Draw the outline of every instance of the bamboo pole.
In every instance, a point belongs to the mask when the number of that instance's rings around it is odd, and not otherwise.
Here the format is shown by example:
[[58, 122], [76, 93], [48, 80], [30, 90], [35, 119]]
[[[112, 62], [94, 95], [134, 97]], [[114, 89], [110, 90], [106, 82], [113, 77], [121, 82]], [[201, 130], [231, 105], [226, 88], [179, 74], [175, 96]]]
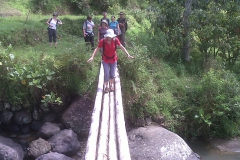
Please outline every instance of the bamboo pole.
[[115, 111], [114, 93], [115, 92], [111, 92], [110, 95], [110, 116], [109, 133], [109, 160], [116, 160], [118, 159], [117, 148], [116, 130], [116, 126]]
[[116, 114], [116, 123], [117, 135], [118, 143], [119, 159], [117, 160], [131, 160], [129, 149], [127, 133], [126, 132], [124, 116], [123, 112], [122, 97], [121, 90], [120, 79], [118, 69], [117, 67], [116, 71], [115, 76], [116, 74], [115, 83], [115, 96]]
[[99, 76], [98, 87], [97, 91], [96, 96], [93, 113], [92, 114], [92, 118], [91, 125], [90, 129], [87, 143], [86, 148], [85, 160], [94, 160], [96, 159], [97, 141], [99, 129], [99, 124], [101, 108], [102, 101], [103, 89], [103, 79], [104, 81], [103, 75], [104, 77], [103, 66], [101, 62], [101, 64]]
[[[86, 149], [85, 160], [108, 160], [106, 159], [113, 160], [131, 160], [128, 143], [127, 133], [126, 132], [124, 116], [123, 111], [121, 90], [119, 73], [118, 72], [118, 68], [116, 69], [115, 88], [115, 92], [107, 93], [103, 95], [103, 67], [101, 63], [101, 68], [100, 70], [98, 88], [94, 108], [92, 115], [92, 120]], [[101, 113], [101, 108], [102, 110], [102, 116]], [[102, 97], [104, 98], [102, 101]], [[101, 126], [99, 125], [101, 122]]]
[[98, 140], [98, 149], [97, 160], [107, 160], [108, 158], [108, 144], [109, 126], [109, 93], [105, 93], [104, 95], [104, 99], [103, 104], [102, 111], [101, 126], [99, 135]]

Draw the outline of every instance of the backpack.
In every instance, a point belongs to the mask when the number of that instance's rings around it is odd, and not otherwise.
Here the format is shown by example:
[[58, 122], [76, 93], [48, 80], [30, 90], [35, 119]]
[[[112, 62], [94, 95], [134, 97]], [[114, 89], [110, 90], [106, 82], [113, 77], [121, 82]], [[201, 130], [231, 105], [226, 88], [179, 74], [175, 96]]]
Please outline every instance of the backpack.
[[105, 54], [104, 55], [105, 43], [106, 43], [104, 39], [103, 41], [103, 45], [102, 56], [104, 56], [108, 59], [113, 59], [116, 55], [116, 51], [117, 47], [116, 40], [114, 38], [115, 46], [115, 54], [113, 56], [109, 57]]

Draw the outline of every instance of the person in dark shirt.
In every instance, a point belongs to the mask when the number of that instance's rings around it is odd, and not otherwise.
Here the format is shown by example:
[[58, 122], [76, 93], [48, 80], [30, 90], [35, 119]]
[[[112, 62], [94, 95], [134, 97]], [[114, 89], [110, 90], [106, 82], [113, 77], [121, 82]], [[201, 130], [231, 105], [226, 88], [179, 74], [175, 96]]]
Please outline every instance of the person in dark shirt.
[[106, 20], [109, 26], [110, 21], [107, 17], [107, 12], [103, 12], [103, 19], [102, 17], [100, 26], [102, 26], [102, 21], [105, 20]]
[[125, 35], [127, 28], [127, 21], [125, 17], [124, 18], [124, 13], [122, 12], [119, 13], [120, 17], [117, 21], [118, 21], [121, 32], [120, 36], [119, 34], [118, 37], [122, 45], [125, 46], [126, 44], [125, 39]]

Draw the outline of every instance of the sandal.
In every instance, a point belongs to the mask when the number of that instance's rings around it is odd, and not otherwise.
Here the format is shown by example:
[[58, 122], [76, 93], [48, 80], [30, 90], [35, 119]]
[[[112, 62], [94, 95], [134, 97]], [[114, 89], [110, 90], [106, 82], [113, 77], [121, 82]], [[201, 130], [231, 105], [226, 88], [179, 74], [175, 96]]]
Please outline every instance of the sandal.
[[110, 90], [107, 86], [104, 90], [105, 94], [106, 93], [110, 92]]
[[114, 90], [114, 86], [111, 86], [110, 88], [110, 92], [113, 92]]

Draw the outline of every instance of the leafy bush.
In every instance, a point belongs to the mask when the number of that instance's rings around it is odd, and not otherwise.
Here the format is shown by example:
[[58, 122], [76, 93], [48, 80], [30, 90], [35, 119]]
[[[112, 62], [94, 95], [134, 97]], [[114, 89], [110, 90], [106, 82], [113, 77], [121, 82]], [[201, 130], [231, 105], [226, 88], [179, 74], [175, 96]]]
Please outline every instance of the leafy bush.
[[55, 96], [56, 93], [60, 98], [55, 100], [65, 99], [68, 95], [77, 94], [84, 94], [92, 87], [96, 77], [98, 69], [98, 65], [92, 65], [92, 67], [88, 66], [86, 63], [88, 55], [80, 52], [81, 48], [85, 48], [84, 44], [81, 45], [76, 46], [72, 49], [66, 53], [58, 54], [58, 56], [50, 55], [47, 53], [43, 53], [37, 56], [33, 53], [29, 52], [26, 59], [18, 57], [19, 55], [14, 55], [10, 47], [7, 49], [2, 49], [1, 47], [0, 54], [1, 69], [0, 71], [2, 74], [0, 75], [1, 85], [0, 95], [1, 99], [14, 105], [21, 105], [30, 110], [33, 105], [40, 105], [42, 98], [52, 92]]
[[228, 71], [222, 70], [211, 70], [205, 74], [202, 79], [197, 86], [191, 89], [189, 93], [189, 105], [185, 107], [186, 120], [185, 122], [190, 131], [190, 135], [198, 136], [202, 135], [212, 137], [232, 137], [239, 134], [239, 128], [240, 118], [239, 120], [240, 112], [240, 108], [239, 104], [240, 98], [239, 94], [240, 92], [240, 88], [239, 83], [233, 74]]

